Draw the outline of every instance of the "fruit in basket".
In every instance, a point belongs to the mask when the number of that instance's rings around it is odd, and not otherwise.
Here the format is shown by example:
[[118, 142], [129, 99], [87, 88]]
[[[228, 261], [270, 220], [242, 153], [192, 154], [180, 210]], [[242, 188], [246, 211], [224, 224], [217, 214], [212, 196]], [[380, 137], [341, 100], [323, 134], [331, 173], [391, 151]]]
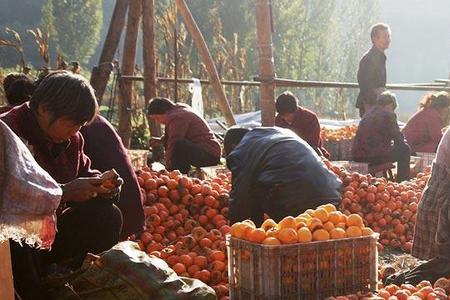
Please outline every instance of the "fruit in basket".
[[261, 228], [255, 228], [257, 229], [252, 229], [250, 233], [249, 234], [249, 241], [255, 243], [262, 243], [266, 238], [266, 232]]
[[281, 245], [281, 243], [277, 238], [273, 237], [267, 237], [262, 243], [262, 244], [267, 245]]
[[261, 227], [264, 231], [268, 232], [267, 231], [272, 228], [276, 228], [277, 227], [277, 223], [272, 219], [268, 218], [270, 219], [266, 219], [262, 224]]
[[297, 224], [295, 218], [291, 216], [288, 216], [284, 218], [278, 223], [278, 228], [282, 229], [286, 228], [290, 228], [295, 229]]
[[341, 239], [347, 237], [346, 231], [343, 229], [338, 227], [333, 229], [330, 232], [330, 238], [333, 239]]
[[297, 237], [297, 233], [295, 229], [290, 227], [286, 227], [288, 228], [283, 228], [279, 230], [278, 237], [278, 238], [282, 244], [292, 244], [297, 243], [298, 239]]
[[308, 227], [303, 227], [297, 230], [297, 236], [298, 242], [303, 243], [311, 242], [313, 237], [312, 238], [312, 234]]
[[325, 241], [330, 239], [330, 235], [328, 231], [324, 229], [318, 229], [314, 231], [312, 236], [314, 241]]

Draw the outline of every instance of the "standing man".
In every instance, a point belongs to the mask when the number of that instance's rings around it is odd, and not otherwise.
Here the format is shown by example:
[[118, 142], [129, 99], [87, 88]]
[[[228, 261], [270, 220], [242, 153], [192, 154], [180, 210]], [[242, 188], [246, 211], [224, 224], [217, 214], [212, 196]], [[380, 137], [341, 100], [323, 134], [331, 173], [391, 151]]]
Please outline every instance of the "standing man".
[[357, 100], [356, 106], [359, 110], [360, 117], [362, 117], [367, 109], [369, 107], [375, 104], [378, 95], [382, 93], [385, 89], [386, 83], [386, 56], [384, 52], [389, 46], [391, 41], [390, 37], [391, 33], [389, 26], [383, 23], [379, 23], [372, 26], [371, 31], [372, 48], [366, 52], [360, 60], [357, 78], [360, 90]]

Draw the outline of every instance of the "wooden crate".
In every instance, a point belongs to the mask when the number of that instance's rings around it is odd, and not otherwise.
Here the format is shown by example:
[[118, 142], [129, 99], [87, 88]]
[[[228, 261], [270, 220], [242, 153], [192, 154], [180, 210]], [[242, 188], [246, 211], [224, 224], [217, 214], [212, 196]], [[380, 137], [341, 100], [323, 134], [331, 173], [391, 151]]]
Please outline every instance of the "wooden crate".
[[378, 265], [378, 254], [376, 244], [378, 235], [371, 236], [288, 245], [274, 246], [257, 244], [227, 236], [228, 266], [230, 293], [231, 299], [250, 300], [265, 300], [324, 299], [329, 296], [351, 294], [360, 291], [373, 291], [377, 288]]

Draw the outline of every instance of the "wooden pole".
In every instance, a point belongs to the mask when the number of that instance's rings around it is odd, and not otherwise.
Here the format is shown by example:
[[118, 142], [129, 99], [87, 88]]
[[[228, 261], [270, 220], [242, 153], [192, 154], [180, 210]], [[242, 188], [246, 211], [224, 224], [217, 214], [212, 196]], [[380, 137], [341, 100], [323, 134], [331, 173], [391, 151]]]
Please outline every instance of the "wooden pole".
[[[144, 87], [145, 107], [147, 107], [148, 101], [157, 96], [157, 86], [155, 57], [154, 32], [154, 0], [142, 0], [142, 15], [143, 47], [144, 76]], [[149, 129], [152, 137], [157, 136], [161, 136], [161, 127], [153, 120], [149, 119]]]
[[264, 79], [260, 87], [260, 95], [261, 121], [263, 126], [273, 126], [274, 124], [275, 113], [274, 90], [274, 85], [273, 81], [274, 77], [274, 66], [272, 46], [271, 10], [269, 0], [256, 0], [256, 15], [257, 37], [257, 45], [259, 56], [259, 77]]
[[188, 30], [192, 37], [200, 55], [204, 63], [214, 91], [218, 99], [219, 107], [224, 115], [226, 121], [228, 126], [231, 126], [236, 124], [232, 111], [226, 97], [224, 90], [222, 86], [215, 66], [210, 53], [204, 39], [202, 34], [195, 21], [185, 1], [183, 0], [175, 0], [178, 9], [181, 15]]
[[0, 299], [5, 300], [14, 300], [14, 288], [12, 268], [11, 263], [11, 259], [9, 241], [4, 241], [6, 242], [0, 243]]
[[[126, 33], [124, 45], [122, 64], [121, 70], [123, 75], [134, 75], [137, 43], [137, 39], [141, 14], [142, 2], [135, 0], [130, 3], [128, 14]], [[118, 131], [124, 145], [129, 149], [131, 134], [131, 116], [132, 108], [133, 86], [133, 82], [123, 80], [119, 78], [120, 99], [119, 108], [119, 124]]]
[[123, 30], [127, 11], [129, 3], [129, 0], [117, 0], [113, 13], [108, 31], [99, 60], [98, 66], [95, 66], [92, 71], [90, 82], [96, 91], [96, 95], [100, 104], [109, 79], [110, 74], [113, 68], [112, 66], [112, 62], [120, 40], [121, 34]]

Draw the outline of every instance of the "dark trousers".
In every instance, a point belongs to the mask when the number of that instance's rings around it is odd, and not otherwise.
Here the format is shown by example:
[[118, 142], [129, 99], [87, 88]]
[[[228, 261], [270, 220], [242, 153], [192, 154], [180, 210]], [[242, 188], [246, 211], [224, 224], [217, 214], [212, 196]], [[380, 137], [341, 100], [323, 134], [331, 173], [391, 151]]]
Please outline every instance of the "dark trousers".
[[388, 162], [397, 162], [397, 182], [399, 182], [410, 179], [410, 162], [411, 150], [408, 144], [402, 143], [400, 144], [396, 144], [391, 152], [387, 158], [373, 158], [365, 160], [357, 160], [355, 161], [367, 162], [370, 164], [380, 164]]
[[189, 140], [185, 139], [179, 139], [175, 141], [171, 165], [169, 169], [173, 170], [176, 169], [180, 170], [180, 172], [185, 174], [189, 172], [191, 164], [196, 167], [201, 167], [217, 165], [220, 161], [220, 157], [211, 155], [202, 148]]
[[48, 266], [52, 263], [56, 263], [65, 267], [73, 269], [79, 268], [88, 252], [96, 254], [109, 249], [118, 242], [122, 224], [122, 216], [120, 210], [110, 200], [99, 199], [81, 203], [76, 203], [64, 210], [62, 214], [58, 217], [57, 225], [58, 231], [54, 243], [50, 252], [35, 249], [25, 245], [20, 246], [18, 243], [11, 241], [11, 247], [12, 264], [15, 288], [22, 299], [48, 299], [42, 284], [42, 279], [47, 273]]

